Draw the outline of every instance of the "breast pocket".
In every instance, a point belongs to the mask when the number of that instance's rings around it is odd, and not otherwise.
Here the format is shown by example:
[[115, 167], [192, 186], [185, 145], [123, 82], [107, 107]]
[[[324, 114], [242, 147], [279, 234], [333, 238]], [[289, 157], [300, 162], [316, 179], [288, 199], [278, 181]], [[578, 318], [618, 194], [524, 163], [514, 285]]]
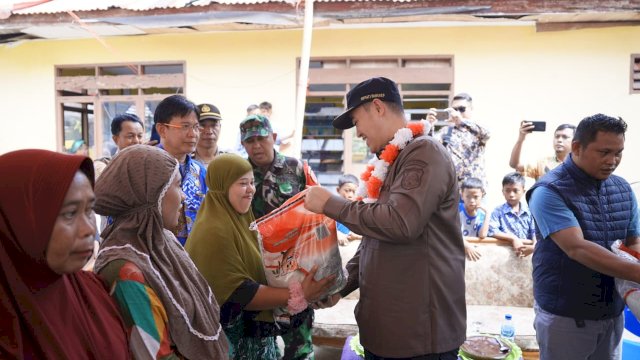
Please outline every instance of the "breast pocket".
[[276, 185], [278, 190], [281, 194], [290, 196], [295, 194], [299, 192], [299, 183], [297, 179], [294, 175], [285, 174], [277, 177], [276, 180]]

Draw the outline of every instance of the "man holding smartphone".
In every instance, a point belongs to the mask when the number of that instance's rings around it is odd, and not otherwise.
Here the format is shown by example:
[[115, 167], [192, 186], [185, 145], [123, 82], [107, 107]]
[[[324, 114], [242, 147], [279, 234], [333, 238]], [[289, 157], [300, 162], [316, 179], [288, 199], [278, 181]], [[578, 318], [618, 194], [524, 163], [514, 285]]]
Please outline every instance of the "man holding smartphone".
[[[472, 113], [472, 99], [470, 95], [466, 93], [461, 93], [454, 96], [450, 107], [446, 109], [449, 113], [448, 121], [450, 126], [443, 126], [432, 135], [443, 144], [450, 154], [455, 166], [458, 183], [460, 184], [466, 179], [470, 177], [474, 177], [482, 180], [485, 189], [487, 185], [484, 156], [486, 143], [490, 138], [490, 134], [488, 130], [479, 125], [471, 119]], [[434, 110], [430, 110], [427, 116], [427, 120], [433, 125], [437, 120], [437, 112]]]
[[542, 158], [534, 162], [526, 164], [521, 162], [521, 153], [522, 147], [527, 135], [534, 131], [545, 131], [536, 129], [536, 122], [526, 121], [522, 121], [519, 130], [519, 136], [517, 141], [513, 147], [509, 163], [510, 167], [521, 173], [525, 176], [533, 178], [537, 181], [542, 176], [562, 163], [571, 151], [571, 145], [574, 135], [576, 127], [570, 124], [563, 124], [557, 127], [554, 132], [553, 145], [555, 155]]

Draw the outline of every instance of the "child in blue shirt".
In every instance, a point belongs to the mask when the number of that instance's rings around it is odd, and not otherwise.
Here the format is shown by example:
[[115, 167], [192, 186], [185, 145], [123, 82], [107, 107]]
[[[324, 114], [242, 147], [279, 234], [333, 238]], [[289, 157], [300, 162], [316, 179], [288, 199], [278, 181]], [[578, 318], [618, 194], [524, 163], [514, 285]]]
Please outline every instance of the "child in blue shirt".
[[520, 257], [524, 257], [532, 253], [535, 241], [535, 227], [533, 217], [526, 203], [520, 200], [526, 191], [524, 191], [525, 179], [519, 172], [513, 172], [508, 174], [503, 178], [502, 185], [502, 192], [507, 202], [495, 208], [491, 215], [491, 219], [489, 225], [488, 235], [498, 239], [511, 242], [516, 255]]
[[470, 239], [484, 239], [487, 235], [489, 221], [486, 221], [486, 211], [482, 206], [481, 202], [485, 194], [482, 181], [477, 178], [471, 177], [464, 180], [461, 186], [461, 196], [462, 202], [459, 206], [459, 214], [461, 225], [461, 229], [464, 241], [465, 251], [467, 259], [474, 261], [478, 260], [481, 255], [474, 246], [467, 241]]
[[[338, 186], [336, 189], [337, 193], [344, 198], [351, 201], [355, 201], [356, 197], [356, 192], [359, 183], [356, 176], [349, 174], [345, 174], [338, 179]], [[359, 240], [363, 237], [352, 232], [344, 225], [336, 221], [338, 241], [339, 245], [344, 246], [348, 245], [350, 241]]]

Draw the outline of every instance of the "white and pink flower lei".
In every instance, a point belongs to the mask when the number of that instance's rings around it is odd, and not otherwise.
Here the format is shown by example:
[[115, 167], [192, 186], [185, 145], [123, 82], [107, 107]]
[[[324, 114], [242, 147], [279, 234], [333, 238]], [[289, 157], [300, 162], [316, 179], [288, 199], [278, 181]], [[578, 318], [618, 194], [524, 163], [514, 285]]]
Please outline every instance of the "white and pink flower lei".
[[361, 176], [361, 180], [356, 195], [358, 199], [368, 203], [372, 203], [376, 202], [379, 196], [381, 187], [388, 173], [389, 167], [394, 163], [398, 156], [400, 151], [404, 149], [414, 138], [422, 135], [428, 133], [431, 127], [429, 121], [424, 120], [409, 122], [406, 127], [399, 129], [395, 134], [392, 140], [385, 147], [381, 153], [379, 158], [374, 155]]

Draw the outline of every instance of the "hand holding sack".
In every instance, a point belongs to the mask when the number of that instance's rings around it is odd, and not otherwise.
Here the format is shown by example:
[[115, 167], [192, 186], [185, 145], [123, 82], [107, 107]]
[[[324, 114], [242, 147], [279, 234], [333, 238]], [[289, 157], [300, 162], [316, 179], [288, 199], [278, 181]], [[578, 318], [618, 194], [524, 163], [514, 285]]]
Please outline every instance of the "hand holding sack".
[[[302, 283], [308, 273], [317, 265], [317, 270], [313, 279], [319, 281], [329, 276], [335, 276], [335, 281], [317, 298], [323, 298], [329, 295], [337, 293], [346, 283], [346, 278], [342, 269], [342, 263], [338, 247], [335, 221], [321, 214], [312, 213], [304, 208], [304, 202], [305, 190], [288, 200], [281, 206], [267, 215], [259, 219], [251, 226], [259, 232], [258, 236], [266, 276], [269, 286], [284, 288], [289, 287], [292, 282]], [[318, 299], [305, 299], [310, 302]]]
[[[616, 288], [619, 294], [624, 300], [627, 305], [636, 318], [640, 320], [640, 290], [640, 284], [627, 280], [616, 278], [615, 280]], [[640, 262], [640, 253], [626, 247], [621, 240], [616, 240], [611, 247], [612, 251], [618, 256], [632, 262]]]

